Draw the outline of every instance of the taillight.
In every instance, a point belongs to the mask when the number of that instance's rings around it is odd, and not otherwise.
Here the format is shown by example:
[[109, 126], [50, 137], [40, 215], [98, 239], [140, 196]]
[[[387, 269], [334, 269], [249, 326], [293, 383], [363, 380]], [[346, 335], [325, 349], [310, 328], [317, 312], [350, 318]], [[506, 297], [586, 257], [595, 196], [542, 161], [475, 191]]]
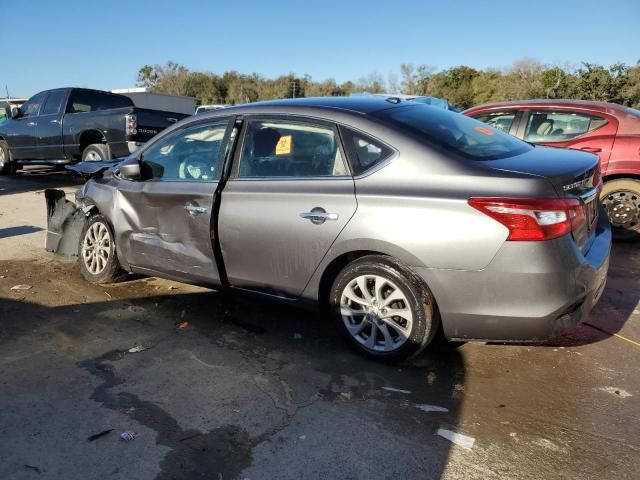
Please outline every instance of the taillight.
[[597, 166], [594, 172], [592, 179], [592, 186], [598, 189], [598, 194], [600, 194], [601, 193], [603, 188], [603, 184], [601, 176], [601, 171], [600, 166]]
[[125, 116], [125, 134], [128, 135], [136, 135], [137, 133], [137, 119], [136, 115], [132, 114], [128, 114], [126, 115]]
[[468, 202], [471, 206], [491, 217], [505, 226], [509, 231], [508, 241], [538, 241], [554, 239], [570, 233], [580, 227], [586, 220], [584, 205], [579, 199], [535, 199], [513, 198], [471, 198]]

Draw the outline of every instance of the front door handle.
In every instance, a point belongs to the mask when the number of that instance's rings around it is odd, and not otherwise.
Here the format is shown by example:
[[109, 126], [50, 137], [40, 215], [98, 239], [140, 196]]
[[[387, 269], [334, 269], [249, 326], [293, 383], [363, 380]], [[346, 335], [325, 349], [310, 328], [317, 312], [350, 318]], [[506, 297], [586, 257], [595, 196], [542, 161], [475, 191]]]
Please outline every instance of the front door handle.
[[60, 122], [60, 120], [54, 119], [55, 120], [51, 120], [50, 123], [53, 124], [59, 124]]
[[28, 121], [27, 126], [32, 127], [34, 127], [38, 124], [35, 122], [29, 122]]
[[336, 213], [327, 213], [324, 209], [320, 208], [315, 208], [310, 211], [300, 213], [299, 215], [301, 218], [310, 220], [313, 224], [321, 224], [328, 220], [337, 221], [340, 216]]
[[207, 212], [207, 208], [205, 207], [197, 206], [189, 204], [188, 204], [184, 206], [184, 208], [190, 216], [196, 216]]

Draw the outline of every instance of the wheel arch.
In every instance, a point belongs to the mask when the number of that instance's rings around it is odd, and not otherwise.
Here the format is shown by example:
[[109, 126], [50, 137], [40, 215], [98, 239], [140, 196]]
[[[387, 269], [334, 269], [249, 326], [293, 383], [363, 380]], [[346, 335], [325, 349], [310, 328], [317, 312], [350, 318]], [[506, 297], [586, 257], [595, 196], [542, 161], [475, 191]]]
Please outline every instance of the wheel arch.
[[640, 180], [640, 173], [626, 173], [622, 172], [624, 173], [617, 173], [610, 175], [608, 175], [603, 178], [603, 182], [606, 183], [610, 181], [623, 179], [627, 179]]
[[80, 155], [86, 147], [92, 144], [101, 143], [106, 144], [107, 142], [105, 135], [101, 131], [94, 129], [90, 129], [82, 132], [79, 137], [79, 141]]

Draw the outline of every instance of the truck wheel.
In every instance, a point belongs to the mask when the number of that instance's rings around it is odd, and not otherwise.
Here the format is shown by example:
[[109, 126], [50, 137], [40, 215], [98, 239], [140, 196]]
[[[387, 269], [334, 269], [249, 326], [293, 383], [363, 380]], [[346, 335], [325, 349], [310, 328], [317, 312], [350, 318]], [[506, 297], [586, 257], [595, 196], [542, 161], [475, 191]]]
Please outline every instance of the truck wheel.
[[106, 218], [103, 215], [97, 214], [90, 217], [84, 227], [80, 238], [79, 255], [80, 270], [84, 278], [91, 283], [97, 284], [114, 283], [124, 279], [125, 273], [121, 268], [116, 253], [114, 237], [110, 226]]
[[440, 321], [434, 298], [422, 280], [414, 273], [387, 257], [375, 255], [370, 255], [356, 260], [345, 267], [336, 278], [331, 289], [330, 300], [334, 316], [338, 326], [352, 347], [361, 353], [377, 360], [390, 361], [406, 360], [417, 355], [431, 342], [439, 328]]
[[630, 179], [617, 179], [605, 182], [601, 195], [601, 200], [606, 210], [612, 226], [613, 237], [618, 240], [631, 240], [640, 239], [640, 180]]
[[111, 159], [110, 151], [108, 146], [104, 144], [91, 144], [84, 149], [82, 153], [82, 161], [103, 161]]
[[16, 169], [15, 163], [11, 161], [8, 144], [4, 141], [0, 141], [0, 174], [9, 175], [15, 173]]

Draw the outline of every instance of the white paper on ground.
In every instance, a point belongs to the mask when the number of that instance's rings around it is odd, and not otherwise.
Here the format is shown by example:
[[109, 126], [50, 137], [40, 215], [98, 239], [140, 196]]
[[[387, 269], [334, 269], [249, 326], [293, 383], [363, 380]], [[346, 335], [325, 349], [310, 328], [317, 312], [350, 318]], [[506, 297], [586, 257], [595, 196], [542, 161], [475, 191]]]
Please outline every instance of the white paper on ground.
[[438, 429], [437, 434], [450, 441], [468, 450], [471, 450], [474, 444], [475, 440], [473, 437], [468, 436], [444, 429]]
[[414, 405], [417, 407], [417, 408], [426, 412], [448, 412], [447, 408], [435, 405], [423, 404]]
[[383, 390], [400, 393], [407, 394], [411, 394], [411, 391], [400, 389], [392, 387], [382, 387]]

